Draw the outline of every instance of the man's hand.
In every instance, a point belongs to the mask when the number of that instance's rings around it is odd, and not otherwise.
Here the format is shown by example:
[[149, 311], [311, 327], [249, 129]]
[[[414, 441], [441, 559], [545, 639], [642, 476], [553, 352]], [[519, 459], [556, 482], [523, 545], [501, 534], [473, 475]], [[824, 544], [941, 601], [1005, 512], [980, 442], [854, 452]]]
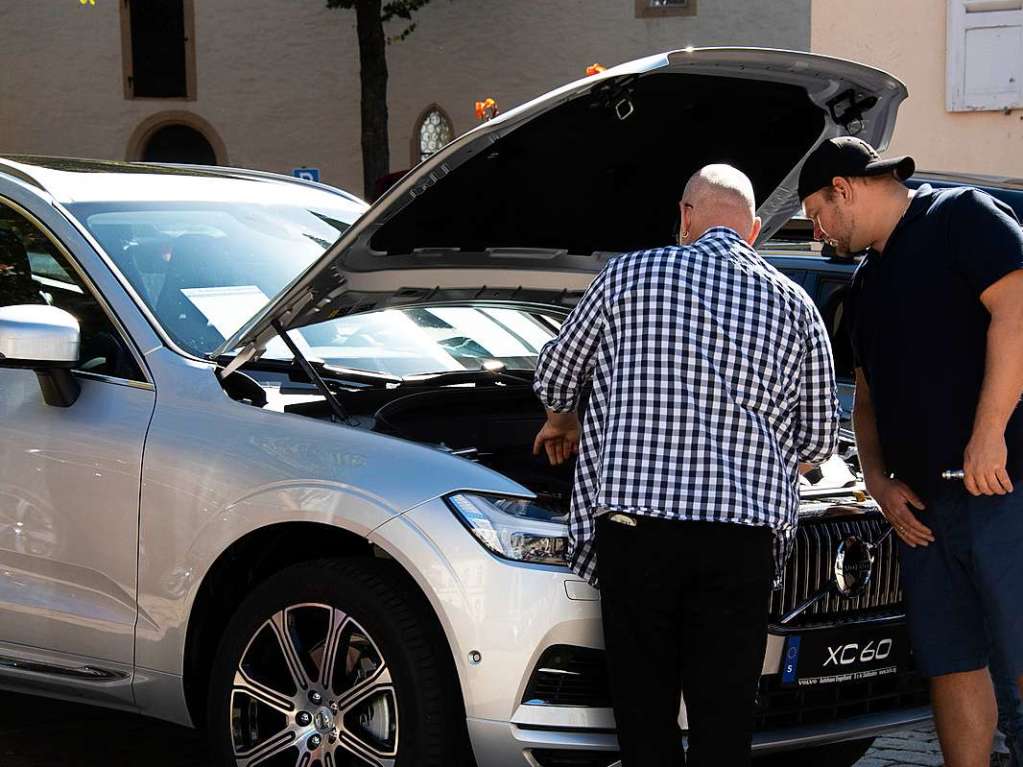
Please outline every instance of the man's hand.
[[560, 413], [548, 412], [548, 419], [534, 441], [533, 454], [539, 455], [542, 448], [546, 450], [549, 461], [553, 465], [558, 465], [564, 462], [577, 452], [581, 433], [581, 426], [578, 418], [575, 413]]
[[868, 493], [878, 502], [884, 515], [894, 528], [897, 535], [910, 547], [925, 546], [934, 541], [933, 533], [917, 519], [911, 508], [924, 509], [925, 505], [915, 493], [903, 482], [886, 477], [878, 477], [867, 482]]
[[965, 450], [963, 467], [965, 488], [973, 495], [1004, 495], [1013, 491], [1013, 485], [1006, 471], [1007, 449], [1004, 433], [975, 431]]

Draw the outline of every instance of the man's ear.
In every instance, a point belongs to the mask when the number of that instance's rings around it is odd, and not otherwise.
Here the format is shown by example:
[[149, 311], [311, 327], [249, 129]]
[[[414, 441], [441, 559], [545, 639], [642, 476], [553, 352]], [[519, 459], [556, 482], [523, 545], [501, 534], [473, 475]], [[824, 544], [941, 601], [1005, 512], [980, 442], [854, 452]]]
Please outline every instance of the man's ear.
[[684, 239], [681, 233], [690, 233], [692, 230], [692, 208], [688, 207], [682, 202], [680, 202], [680, 226], [679, 238], [680, 244], [684, 244]]
[[834, 177], [832, 180], [832, 186], [834, 190], [834, 194], [840, 198], [844, 202], [848, 202], [852, 200], [854, 191], [850, 179], [843, 177]]
[[746, 242], [751, 246], [753, 246], [762, 229], [762, 219], [758, 216], [754, 218], [751, 230]]

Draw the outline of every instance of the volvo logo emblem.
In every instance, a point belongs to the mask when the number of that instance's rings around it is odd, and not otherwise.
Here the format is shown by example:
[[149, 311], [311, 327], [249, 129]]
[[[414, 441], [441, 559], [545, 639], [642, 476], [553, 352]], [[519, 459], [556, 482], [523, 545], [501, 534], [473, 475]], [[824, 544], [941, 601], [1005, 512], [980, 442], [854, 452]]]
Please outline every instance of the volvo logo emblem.
[[317, 729], [323, 731], [331, 729], [334, 723], [332, 713], [327, 709], [323, 709], [315, 714], [314, 720], [314, 724]]
[[865, 591], [871, 580], [875, 557], [874, 546], [855, 536], [848, 536], [839, 545], [837, 549], [834, 570], [834, 582], [839, 593], [844, 597], [857, 597]]

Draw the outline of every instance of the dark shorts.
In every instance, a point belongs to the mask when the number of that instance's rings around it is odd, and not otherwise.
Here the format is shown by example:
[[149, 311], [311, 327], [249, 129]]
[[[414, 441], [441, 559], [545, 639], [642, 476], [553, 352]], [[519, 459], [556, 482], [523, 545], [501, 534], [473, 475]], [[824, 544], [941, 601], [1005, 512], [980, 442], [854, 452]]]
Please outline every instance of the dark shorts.
[[1002, 657], [1005, 669], [1015, 678], [1023, 674], [1023, 488], [1019, 487], [1010, 495], [973, 497], [959, 482], [931, 498], [925, 510], [918, 513], [920, 520], [932, 530], [936, 540], [928, 546], [912, 548], [900, 542], [901, 571], [912, 642], [918, 668], [927, 677], [985, 668], [992, 657]]

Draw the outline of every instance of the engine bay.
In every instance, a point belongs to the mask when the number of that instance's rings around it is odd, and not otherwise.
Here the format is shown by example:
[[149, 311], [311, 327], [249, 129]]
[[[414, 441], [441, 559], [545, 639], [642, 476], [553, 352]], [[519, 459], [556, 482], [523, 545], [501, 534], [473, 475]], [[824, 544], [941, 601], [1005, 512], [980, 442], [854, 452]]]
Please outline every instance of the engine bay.
[[[436, 447], [493, 469], [529, 488], [551, 506], [567, 514], [575, 462], [574, 458], [559, 466], [551, 466], [545, 455], [533, 456], [533, 441], [545, 420], [545, 412], [529, 385], [523, 384], [507, 385], [459, 385], [432, 387], [392, 388], [341, 389], [336, 394], [348, 416], [348, 425]], [[312, 401], [283, 405], [283, 411], [333, 421], [333, 412], [322, 397]]]
[[[221, 382], [231, 398], [256, 406], [334, 422], [427, 445], [493, 469], [533, 491], [546, 506], [568, 516], [575, 464], [575, 457], [558, 466], [551, 466], [545, 454], [532, 455], [534, 441], [545, 420], [545, 411], [521, 370], [512, 376], [477, 376], [477, 381], [450, 383], [440, 378], [432, 385], [429, 378], [397, 384], [371, 383], [340, 385], [334, 380], [329, 387], [332, 402], [293, 368], [276, 371], [250, 371], [259, 381], [245, 373], [234, 373]], [[864, 495], [862, 481], [845, 455], [848, 445], [800, 480], [801, 514], [810, 516], [861, 513], [876, 509], [876, 504]], [[584, 415], [587, 396], [582, 397], [581, 410]]]

